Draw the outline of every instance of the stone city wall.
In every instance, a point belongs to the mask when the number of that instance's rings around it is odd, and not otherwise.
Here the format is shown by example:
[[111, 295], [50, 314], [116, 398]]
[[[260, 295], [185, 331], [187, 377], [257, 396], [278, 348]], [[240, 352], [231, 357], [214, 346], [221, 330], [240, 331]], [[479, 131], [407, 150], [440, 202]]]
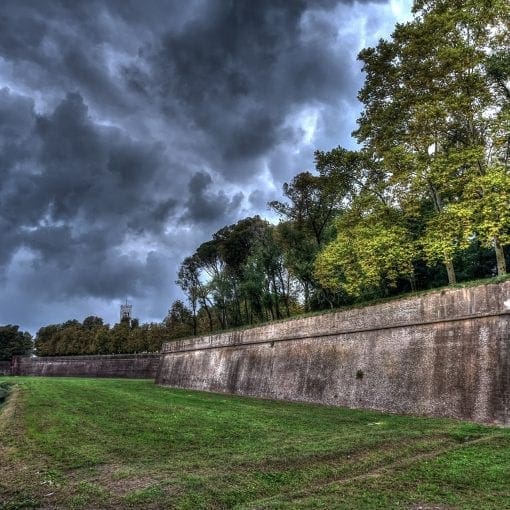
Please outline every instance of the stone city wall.
[[452, 417], [487, 423], [510, 424], [510, 313], [503, 303], [510, 298], [510, 282], [459, 289], [454, 289], [412, 297], [363, 308], [275, 323], [249, 329], [165, 343], [156, 382], [166, 386], [245, 395], [267, 398], [311, 402], [400, 413]]
[[70, 356], [54, 357], [16, 357], [13, 361], [12, 375], [52, 376], [105, 377], [118, 377], [155, 379], [160, 359], [160, 354], [118, 354], [113, 355]]
[[0, 376], [10, 375], [11, 373], [11, 362], [9, 361], [0, 361]]

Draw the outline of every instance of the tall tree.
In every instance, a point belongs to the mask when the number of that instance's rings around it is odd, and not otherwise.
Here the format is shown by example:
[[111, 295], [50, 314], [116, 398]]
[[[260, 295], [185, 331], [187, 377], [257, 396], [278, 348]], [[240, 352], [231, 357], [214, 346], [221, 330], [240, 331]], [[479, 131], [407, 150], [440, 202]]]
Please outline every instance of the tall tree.
[[191, 334], [196, 334], [197, 330], [196, 323], [196, 317], [194, 317], [191, 311], [186, 307], [182, 301], [178, 300], [173, 302], [164, 322], [169, 331], [169, 338], [178, 338], [193, 335]]
[[315, 273], [321, 284], [335, 292], [341, 289], [348, 294], [357, 298], [364, 296], [369, 297], [387, 293], [390, 288], [396, 287], [399, 278], [413, 278], [413, 262], [417, 257], [414, 240], [401, 211], [386, 205], [378, 199], [370, 198], [369, 193], [362, 193], [355, 199], [350, 208], [338, 221], [336, 238], [319, 253], [315, 263]]
[[[230, 293], [230, 325], [239, 325], [248, 322], [248, 304], [241, 291], [241, 284], [244, 279], [247, 261], [250, 256], [265, 237], [270, 227], [269, 223], [258, 216], [243, 219], [235, 224], [224, 227], [213, 235], [213, 240], [217, 243], [219, 252], [225, 264], [222, 278], [215, 281]], [[244, 306], [241, 305], [244, 300]]]
[[[195, 336], [197, 333], [197, 308], [200, 299], [205, 300], [205, 295], [206, 293], [200, 280], [200, 264], [197, 256], [192, 256], [186, 258], [182, 263], [179, 269], [177, 283], [186, 294], [191, 307], [192, 328], [193, 328], [192, 332]], [[179, 301], [176, 301], [169, 312], [169, 316], [171, 315], [174, 305], [179, 306], [183, 304]]]
[[287, 202], [273, 201], [268, 204], [271, 208], [280, 214], [285, 221], [280, 226], [278, 230], [278, 239], [284, 249], [286, 262], [290, 270], [302, 284], [306, 311], [310, 306], [310, 292], [318, 292], [330, 308], [334, 305], [334, 297], [328, 289], [321, 286], [315, 277], [313, 270], [313, 264], [318, 252], [332, 237], [334, 233], [334, 219], [341, 212], [343, 203], [349, 191], [349, 186], [336, 176], [329, 175], [327, 164], [321, 165], [321, 153], [316, 153], [316, 163], [320, 175], [315, 175], [309, 172], [301, 172], [289, 183], [284, 183], [283, 190]]
[[0, 326], [0, 360], [9, 360], [16, 355], [26, 355], [31, 352], [33, 345], [31, 335], [27, 332], [23, 332], [19, 331], [19, 326], [15, 325], [7, 325], [3, 326]]
[[[395, 200], [411, 214], [417, 203], [427, 198], [433, 206], [423, 241], [425, 251], [431, 259], [441, 257], [447, 269], [450, 283], [455, 282], [453, 255], [466, 244], [467, 239], [477, 232], [481, 235], [484, 229], [480, 228], [481, 215], [474, 212], [464, 191], [474, 186], [483, 195], [483, 186], [475, 183], [490, 170], [493, 139], [490, 126], [502, 114], [508, 99], [502, 63], [493, 56], [504, 54], [508, 49], [510, 6], [506, 0], [418, 0], [413, 5], [414, 18], [411, 22], [397, 25], [390, 41], [381, 40], [376, 48], [365, 49], [360, 54], [367, 80], [358, 97], [365, 106], [355, 136], [382, 161], [389, 173], [387, 184]], [[501, 238], [492, 230], [492, 240], [500, 271], [505, 272]], [[505, 216], [498, 217], [502, 231], [505, 227]], [[459, 218], [464, 218], [460, 229], [456, 224]]]
[[316, 246], [322, 246], [326, 240], [328, 228], [340, 208], [345, 194], [343, 190], [332, 185], [332, 181], [325, 175], [314, 175], [309, 172], [301, 172], [289, 183], [284, 183], [283, 188], [284, 194], [288, 200], [287, 202], [273, 201], [269, 203], [270, 207], [288, 220], [292, 221], [299, 229], [308, 233], [314, 239]]

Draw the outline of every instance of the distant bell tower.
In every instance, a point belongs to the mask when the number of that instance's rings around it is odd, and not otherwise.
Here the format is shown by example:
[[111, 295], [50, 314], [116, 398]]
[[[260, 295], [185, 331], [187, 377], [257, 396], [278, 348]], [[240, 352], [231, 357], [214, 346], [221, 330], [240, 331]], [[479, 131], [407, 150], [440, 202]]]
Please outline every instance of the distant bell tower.
[[120, 322], [126, 322], [130, 323], [131, 321], [132, 305], [128, 303], [127, 298], [125, 304], [121, 304], [120, 307]]

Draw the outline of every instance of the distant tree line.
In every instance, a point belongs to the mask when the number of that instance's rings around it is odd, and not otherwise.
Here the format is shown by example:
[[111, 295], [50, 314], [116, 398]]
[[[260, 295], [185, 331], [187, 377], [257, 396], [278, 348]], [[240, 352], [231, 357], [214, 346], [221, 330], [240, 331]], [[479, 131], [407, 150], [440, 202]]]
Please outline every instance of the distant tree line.
[[404, 292], [508, 273], [510, 233], [510, 5], [507, 1], [447, 0], [415, 0], [413, 21], [397, 25], [390, 40], [381, 40], [376, 47], [362, 50], [359, 55], [367, 79], [358, 96], [364, 106], [354, 135], [362, 147], [355, 152], [341, 147], [315, 153], [316, 172], [302, 172], [283, 187], [284, 199], [268, 205], [281, 216], [279, 225], [272, 225], [257, 216], [220, 229], [181, 264], [177, 280], [188, 302], [174, 301], [166, 322], [175, 333], [183, 336], [278, 319], [310, 310], [319, 310]]
[[146, 352], [158, 352], [164, 342], [172, 339], [172, 334], [165, 324], [152, 323], [140, 325], [137, 319], [124, 320], [112, 327], [104, 323], [102, 318], [94, 316], [89, 316], [81, 323], [76, 320], [70, 320], [64, 323], [45, 326], [40, 328], [35, 337], [35, 353], [40, 356], [55, 356], [97, 354], [139, 353]]

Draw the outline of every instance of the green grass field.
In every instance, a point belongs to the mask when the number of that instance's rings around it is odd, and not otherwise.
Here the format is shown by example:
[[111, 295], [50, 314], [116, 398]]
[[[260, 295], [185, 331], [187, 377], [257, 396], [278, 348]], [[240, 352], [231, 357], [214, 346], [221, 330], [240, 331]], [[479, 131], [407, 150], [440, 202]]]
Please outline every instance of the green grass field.
[[510, 508], [510, 430], [448, 420], [419, 418], [292, 403], [285, 403], [161, 388], [148, 381], [57, 378], [11, 378], [15, 385], [0, 412], [0, 509], [29, 508], [179, 508], [183, 509], [218, 508], [334, 508], [357, 509], [383, 508], [498, 509]]

